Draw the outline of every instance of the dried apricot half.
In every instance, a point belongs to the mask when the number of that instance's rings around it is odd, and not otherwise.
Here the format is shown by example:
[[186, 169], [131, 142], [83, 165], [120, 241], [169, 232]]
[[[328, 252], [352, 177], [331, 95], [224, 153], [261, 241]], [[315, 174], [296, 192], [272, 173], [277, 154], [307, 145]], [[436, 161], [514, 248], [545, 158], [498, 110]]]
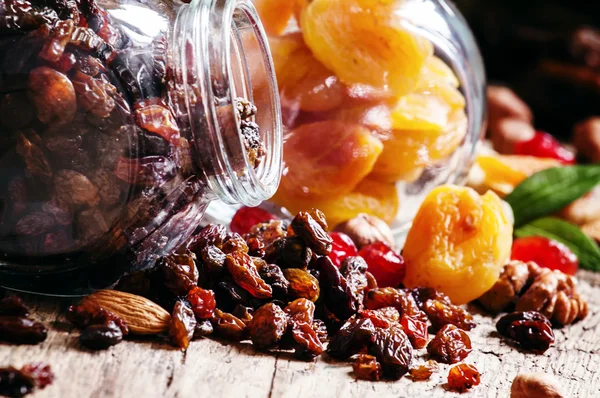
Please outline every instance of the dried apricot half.
[[433, 190], [427, 197], [419, 209], [408, 234], [403, 251], [406, 267], [405, 286], [409, 288], [424, 286], [436, 288], [449, 296], [453, 303], [458, 304], [466, 303], [477, 298], [491, 288], [497, 280], [503, 267], [510, 258], [513, 228], [508, 211], [500, 198], [493, 191], [481, 196], [470, 188], [451, 186], [442, 186]]
[[377, 159], [383, 148], [381, 141], [372, 135], [370, 130], [358, 124], [330, 120], [301, 125], [286, 135], [284, 146], [284, 157], [285, 167], [279, 189], [279, 194], [286, 197], [311, 197], [328, 198], [350, 193], [365, 176], [370, 173]]
[[280, 35], [285, 29], [290, 19], [294, 15], [295, 7], [294, 1], [288, 0], [254, 0], [254, 5], [257, 10], [264, 28], [268, 35]]
[[360, 83], [379, 88], [385, 88], [397, 95], [403, 95], [410, 92], [416, 85], [425, 61], [433, 54], [433, 46], [430, 41], [411, 32], [403, 26], [393, 11], [397, 3], [391, 0], [313, 0], [303, 10], [301, 16], [302, 31], [306, 43], [316, 57], [346, 84]]

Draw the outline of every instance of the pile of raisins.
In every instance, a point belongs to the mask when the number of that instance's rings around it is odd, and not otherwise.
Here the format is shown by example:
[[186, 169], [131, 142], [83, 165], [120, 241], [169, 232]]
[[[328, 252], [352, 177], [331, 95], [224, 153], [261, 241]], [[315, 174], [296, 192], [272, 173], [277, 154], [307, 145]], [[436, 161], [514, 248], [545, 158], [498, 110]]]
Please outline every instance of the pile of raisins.
[[[136, 247], [131, 261], [141, 264], [169, 241], [166, 251], [183, 243], [196, 217], [198, 201], [205, 195], [205, 184], [198, 179], [203, 173], [192, 166], [192, 159], [206, 158], [194, 144], [190, 129], [184, 121], [188, 116], [175, 111], [172, 99], [185, 96], [166, 60], [168, 55], [167, 40], [161, 35], [140, 41], [130, 38], [124, 29], [95, 0], [61, 1], [0, 0], [0, 154], [0, 250], [21, 263], [58, 264], [84, 256], [85, 262]], [[246, 101], [238, 100], [235, 105], [250, 166], [257, 166], [266, 154], [257, 126], [253, 121], [256, 108]], [[189, 105], [194, 109], [202, 108], [200, 96], [191, 96]]]

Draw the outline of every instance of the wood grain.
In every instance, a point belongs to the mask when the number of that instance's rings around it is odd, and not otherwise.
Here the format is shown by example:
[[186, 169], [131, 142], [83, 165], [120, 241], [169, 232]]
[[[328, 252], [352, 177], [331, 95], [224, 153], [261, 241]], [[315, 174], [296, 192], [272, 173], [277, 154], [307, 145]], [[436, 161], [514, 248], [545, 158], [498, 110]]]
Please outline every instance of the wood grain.
[[[39, 346], [24, 346], [0, 345], [0, 366], [23, 364], [36, 361], [50, 362], [56, 375], [56, 383], [31, 396], [35, 398], [130, 397], [138, 398], [161, 397], [283, 397], [287, 398], [336, 397], [450, 397], [459, 395], [445, 390], [444, 385], [449, 366], [441, 365], [430, 381], [424, 382], [413, 382], [406, 377], [396, 382], [376, 382], [354, 381], [349, 364], [332, 361], [325, 356], [317, 361], [310, 363], [297, 361], [287, 352], [271, 355], [254, 352], [250, 344], [226, 344], [216, 340], [204, 339], [193, 342], [187, 352], [179, 351], [164, 343], [153, 339], [126, 341], [106, 351], [96, 352], [81, 349], [77, 342], [78, 332], [66, 323], [63, 315], [70, 302], [63, 300], [25, 296], [26, 301], [33, 307], [35, 317], [47, 323], [51, 329], [48, 339]], [[475, 350], [465, 361], [476, 365], [482, 374], [482, 384], [460, 397], [508, 397], [512, 380], [519, 372], [534, 371], [554, 374], [570, 397], [600, 397], [600, 379], [596, 376], [600, 369], [600, 275], [583, 271], [579, 273], [581, 294], [589, 300], [591, 313], [584, 321], [556, 332], [557, 344], [541, 356], [522, 353], [504, 343], [495, 335], [494, 320], [486, 315], [476, 315], [478, 327], [469, 333]], [[415, 362], [425, 361], [421, 356]]]

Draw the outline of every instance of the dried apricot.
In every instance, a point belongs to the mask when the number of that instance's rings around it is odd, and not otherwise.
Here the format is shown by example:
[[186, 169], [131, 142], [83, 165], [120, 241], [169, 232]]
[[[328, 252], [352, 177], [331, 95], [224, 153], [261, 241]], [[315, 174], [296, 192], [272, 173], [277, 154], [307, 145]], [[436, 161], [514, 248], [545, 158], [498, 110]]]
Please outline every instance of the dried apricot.
[[278, 193], [279, 196], [293, 200], [297, 197], [315, 197], [326, 198], [350, 193], [371, 170], [383, 148], [381, 141], [371, 135], [369, 130], [357, 124], [350, 124], [337, 121], [323, 121], [304, 125], [291, 131], [287, 136], [284, 146], [284, 158], [286, 169], [283, 174]]
[[435, 189], [429, 194], [421, 206], [408, 233], [403, 252], [406, 268], [404, 283], [409, 288], [421, 286], [433, 287], [448, 295], [454, 304], [466, 303], [477, 298], [491, 288], [497, 280], [504, 265], [510, 257], [513, 227], [506, 208], [496, 194], [489, 192], [480, 197], [473, 189], [454, 186], [443, 186]]
[[313, 0], [301, 13], [301, 25], [305, 41], [317, 59], [330, 69], [346, 84], [360, 83], [370, 85], [377, 88], [386, 88], [397, 95], [406, 94], [414, 88], [426, 59], [434, 52], [431, 42], [410, 32], [401, 25], [392, 12], [396, 6], [395, 1], [369, 0]]
[[283, 37], [270, 39], [270, 45], [272, 50], [280, 94], [281, 103], [284, 108], [314, 112], [328, 111], [339, 106], [345, 98], [346, 88], [333, 73], [314, 57], [310, 50], [306, 46], [299, 34], [291, 34]]
[[255, 0], [254, 5], [258, 12], [265, 31], [270, 35], [280, 35], [285, 29], [294, 12], [295, 8], [294, 1], [284, 0]]
[[279, 204], [285, 207], [291, 212], [295, 212], [312, 207], [318, 208], [324, 212], [327, 216], [328, 224], [333, 228], [338, 224], [353, 218], [362, 213], [370, 214], [378, 217], [388, 223], [393, 221], [399, 209], [399, 202], [397, 190], [395, 184], [376, 181], [367, 178], [360, 182], [356, 187], [353, 192], [347, 194], [324, 199], [301, 199], [297, 197], [286, 197], [281, 194], [281, 189], [276, 195], [274, 200]]

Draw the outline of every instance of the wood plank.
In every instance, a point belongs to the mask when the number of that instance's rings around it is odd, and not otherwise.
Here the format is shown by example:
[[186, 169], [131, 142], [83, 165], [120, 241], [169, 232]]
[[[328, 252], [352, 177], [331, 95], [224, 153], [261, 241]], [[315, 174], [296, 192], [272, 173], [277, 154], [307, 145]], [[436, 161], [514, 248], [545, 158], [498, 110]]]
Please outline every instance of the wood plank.
[[[31, 396], [35, 398], [63, 397], [67, 398], [98, 397], [260, 397], [305, 398], [331, 396], [344, 397], [444, 397], [458, 395], [445, 391], [444, 384], [449, 366], [442, 364], [429, 382], [413, 382], [406, 377], [396, 382], [376, 382], [354, 381], [349, 364], [332, 361], [325, 356], [314, 362], [307, 363], [295, 360], [289, 353], [284, 352], [277, 355], [258, 353], [247, 343], [231, 344], [209, 339], [194, 341], [186, 352], [177, 350], [165, 343], [151, 339], [126, 341], [106, 351], [93, 352], [80, 348], [77, 342], [78, 333], [65, 320], [63, 315], [71, 301], [25, 295], [26, 302], [33, 307], [34, 316], [51, 327], [48, 339], [42, 344], [35, 346], [17, 346], [0, 344], [0, 366], [23, 364], [38, 361], [50, 362], [56, 374], [55, 384]], [[465, 362], [475, 364], [482, 373], [482, 384], [461, 397], [508, 397], [511, 381], [517, 373], [527, 371], [540, 371], [554, 374], [571, 397], [600, 397], [600, 380], [596, 377], [600, 347], [600, 275], [583, 271], [579, 273], [581, 294], [589, 300], [591, 311], [589, 316], [582, 322], [557, 331], [557, 344], [543, 355], [524, 354], [505, 344], [495, 335], [493, 318], [476, 314], [477, 327], [470, 334], [475, 349]], [[424, 361], [422, 350], [417, 362]]]

